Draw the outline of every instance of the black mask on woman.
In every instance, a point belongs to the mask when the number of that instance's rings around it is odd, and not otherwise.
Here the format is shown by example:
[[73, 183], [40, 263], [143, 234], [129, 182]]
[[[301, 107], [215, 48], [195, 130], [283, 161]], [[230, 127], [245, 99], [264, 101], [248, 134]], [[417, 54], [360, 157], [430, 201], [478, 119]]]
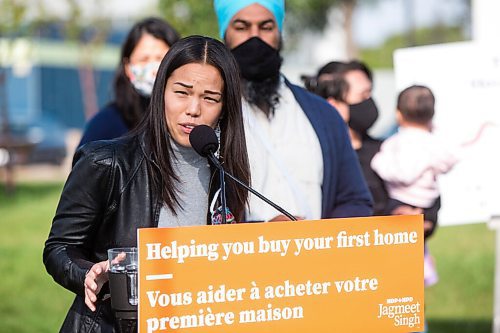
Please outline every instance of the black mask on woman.
[[350, 128], [362, 135], [366, 135], [366, 134], [370, 127], [374, 124], [378, 117], [378, 110], [376, 105], [372, 98], [369, 98], [359, 103], [350, 105], [349, 106], [350, 114], [350, 118], [348, 124]]
[[279, 51], [275, 49], [258, 37], [253, 37], [231, 50], [239, 66], [242, 77], [249, 81], [262, 81], [266, 79], [279, 76], [280, 69], [282, 60], [279, 54]]

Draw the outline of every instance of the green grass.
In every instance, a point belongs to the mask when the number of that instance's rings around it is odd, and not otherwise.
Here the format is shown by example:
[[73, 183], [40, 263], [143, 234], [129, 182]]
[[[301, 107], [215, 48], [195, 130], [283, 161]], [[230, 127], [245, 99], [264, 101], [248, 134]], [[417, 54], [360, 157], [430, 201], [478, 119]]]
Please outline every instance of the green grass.
[[426, 290], [426, 314], [429, 321], [431, 332], [450, 332], [459, 333], [472, 332], [476, 333], [491, 332], [493, 305], [494, 257], [495, 233], [487, 228], [486, 224], [475, 224], [440, 228], [429, 242], [431, 253], [435, 256], [440, 278], [439, 283]]
[[[15, 196], [7, 197], [0, 185], [0, 232], [0, 268], [3, 273], [0, 285], [0, 333], [46, 333], [58, 331], [73, 298], [72, 294], [56, 284], [46, 272], [42, 262], [42, 251], [63, 184], [19, 184]], [[494, 233], [487, 228], [485, 224], [474, 224], [461, 226], [441, 227], [429, 242], [431, 252], [436, 258], [440, 279], [438, 284], [426, 290], [426, 316], [429, 322], [431, 333], [481, 333], [491, 332], [493, 305], [494, 241]]]
[[50, 333], [58, 331], [73, 297], [71, 293], [57, 285], [46, 272], [42, 262], [42, 255], [43, 245], [49, 231], [52, 217], [62, 188], [62, 184], [22, 184], [17, 187], [15, 195], [6, 198], [4, 188], [0, 186], [0, 225], [2, 232], [0, 236], [0, 270], [3, 274], [0, 287], [0, 332], [29, 332]]

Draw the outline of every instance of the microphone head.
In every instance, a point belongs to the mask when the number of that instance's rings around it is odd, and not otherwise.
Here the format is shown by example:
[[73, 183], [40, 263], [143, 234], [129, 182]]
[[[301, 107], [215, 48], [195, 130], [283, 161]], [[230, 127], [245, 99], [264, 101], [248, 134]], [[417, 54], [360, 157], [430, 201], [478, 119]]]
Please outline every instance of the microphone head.
[[216, 152], [219, 146], [218, 140], [215, 131], [210, 126], [204, 125], [199, 125], [194, 127], [189, 135], [189, 140], [194, 150], [201, 156], [206, 157], [212, 152], [212, 153]]

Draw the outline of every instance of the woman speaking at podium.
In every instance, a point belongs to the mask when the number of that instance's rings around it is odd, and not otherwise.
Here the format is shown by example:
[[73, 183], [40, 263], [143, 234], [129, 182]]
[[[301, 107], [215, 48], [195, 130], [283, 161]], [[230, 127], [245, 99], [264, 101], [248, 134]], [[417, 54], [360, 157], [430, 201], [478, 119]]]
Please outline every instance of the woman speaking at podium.
[[[61, 332], [117, 332], [117, 327], [107, 290], [108, 272], [107, 249], [119, 247], [132, 247], [137, 245], [136, 234], [138, 228], [155, 227], [167, 227], [211, 224], [209, 205], [219, 187], [218, 173], [210, 168], [206, 159], [198, 155], [190, 145], [189, 134], [196, 125], [209, 125], [219, 134], [220, 146], [218, 155], [226, 170], [247, 184], [250, 180], [242, 117], [239, 73], [236, 62], [226, 47], [218, 41], [207, 37], [190, 36], [175, 43], [162, 61], [157, 74], [147, 115], [129, 136], [115, 140], [91, 142], [78, 150], [74, 158], [73, 167], [64, 187], [43, 253], [44, 266], [55, 281], [77, 295], [61, 328]], [[248, 192], [229, 181], [226, 191], [227, 204], [237, 221], [242, 220]]]

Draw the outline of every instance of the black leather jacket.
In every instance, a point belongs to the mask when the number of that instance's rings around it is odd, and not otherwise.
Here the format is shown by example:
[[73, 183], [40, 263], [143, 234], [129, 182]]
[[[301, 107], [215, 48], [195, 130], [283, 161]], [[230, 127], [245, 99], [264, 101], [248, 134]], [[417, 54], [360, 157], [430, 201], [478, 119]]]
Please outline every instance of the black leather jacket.
[[97, 301], [95, 312], [91, 312], [84, 302], [84, 280], [86, 272], [96, 263], [107, 259], [107, 248], [137, 246], [136, 236], [138, 228], [157, 227], [162, 202], [153, 190], [150, 177], [150, 167], [154, 167], [154, 162], [150, 161], [142, 139], [135, 137], [115, 140], [92, 142], [78, 150], [73, 161], [73, 168], [64, 187], [48, 239], [45, 244], [43, 260], [47, 270], [54, 280], [77, 295], [61, 328], [61, 332], [115, 332], [114, 324], [115, 320], [111, 310], [109, 299]]

